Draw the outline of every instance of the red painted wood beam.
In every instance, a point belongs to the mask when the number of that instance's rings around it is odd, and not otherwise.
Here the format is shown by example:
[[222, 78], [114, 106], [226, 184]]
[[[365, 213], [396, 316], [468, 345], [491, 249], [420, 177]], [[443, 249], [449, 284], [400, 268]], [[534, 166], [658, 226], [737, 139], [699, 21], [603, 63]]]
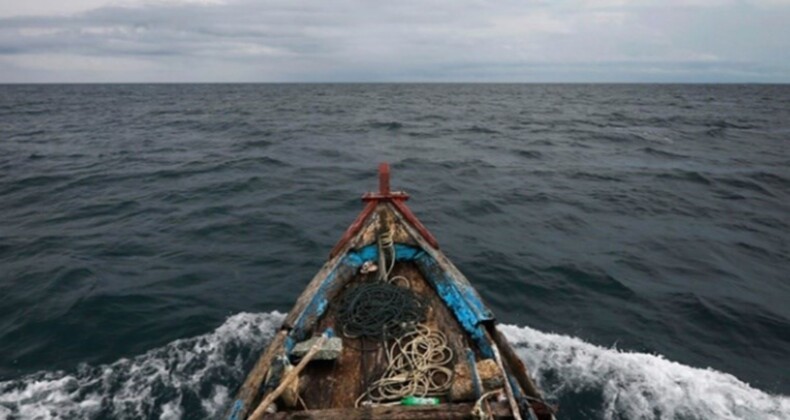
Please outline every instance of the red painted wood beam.
[[437, 249], [439, 248], [438, 242], [433, 235], [420, 221], [402, 199], [394, 199], [390, 201], [400, 212], [404, 217], [423, 237], [430, 245]]
[[432, 247], [439, 248], [438, 243], [436, 239], [412, 212], [405, 202], [410, 196], [402, 191], [391, 191], [390, 186], [390, 168], [388, 163], [383, 162], [379, 164], [379, 192], [375, 193], [367, 193], [363, 195], [362, 200], [366, 202], [366, 206], [349, 227], [330, 253], [330, 257], [334, 257], [361, 229], [365, 221], [372, 213], [380, 202], [390, 202], [419, 233]]
[[388, 163], [383, 162], [379, 164], [379, 193], [383, 196], [390, 195], [390, 168]]
[[346, 244], [349, 241], [360, 231], [365, 221], [373, 212], [377, 206], [377, 201], [369, 201], [351, 225], [347, 229], [346, 231], [334, 247], [330, 253], [330, 258], [336, 256]]

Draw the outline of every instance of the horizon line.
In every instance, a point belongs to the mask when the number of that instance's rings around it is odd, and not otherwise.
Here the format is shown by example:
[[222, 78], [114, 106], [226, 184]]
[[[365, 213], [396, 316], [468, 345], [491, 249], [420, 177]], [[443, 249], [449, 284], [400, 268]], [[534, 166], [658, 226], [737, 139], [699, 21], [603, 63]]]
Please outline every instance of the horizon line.
[[0, 81], [0, 85], [209, 85], [213, 84], [238, 85], [263, 84], [276, 85], [301, 85], [308, 84], [312, 85], [327, 84], [343, 84], [348, 85], [355, 84], [359, 85], [368, 84], [372, 85], [419, 84], [450, 85], [458, 84], [513, 85], [640, 85], [789, 85], [790, 82], [742, 81], [712, 81], [708, 82], [690, 81], [553, 81], [425, 81], [209, 81], [193, 81], [189, 82], [179, 81], [126, 81], [104, 82], [77, 82], [61, 81], [25, 82], [4, 82]]

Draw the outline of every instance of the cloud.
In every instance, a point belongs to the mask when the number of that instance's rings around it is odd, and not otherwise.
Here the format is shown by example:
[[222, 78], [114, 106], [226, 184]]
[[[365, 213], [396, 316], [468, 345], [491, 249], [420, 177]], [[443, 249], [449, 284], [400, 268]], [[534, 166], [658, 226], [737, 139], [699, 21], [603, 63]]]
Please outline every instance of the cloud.
[[[0, 81], [510, 81], [769, 81], [790, 82], [790, 28], [790, 5], [788, 1], [766, 0], [748, 3], [723, 0], [669, 0], [665, 1], [587, 0], [566, 1], [403, 0], [398, 2], [275, 0], [165, 0], [133, 3], [81, 0], [68, 7], [29, 15], [0, 18]], [[19, 15], [4, 5], [3, 15]]]

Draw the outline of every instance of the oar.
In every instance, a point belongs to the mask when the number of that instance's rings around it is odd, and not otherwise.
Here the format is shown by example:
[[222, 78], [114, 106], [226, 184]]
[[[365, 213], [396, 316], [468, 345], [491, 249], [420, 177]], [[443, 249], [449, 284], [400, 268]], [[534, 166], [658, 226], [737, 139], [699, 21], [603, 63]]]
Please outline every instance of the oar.
[[325, 331], [321, 336], [313, 345], [293, 370], [284, 376], [280, 384], [273, 392], [266, 396], [249, 418], [249, 420], [260, 420], [264, 415], [269, 405], [274, 402], [297, 377], [301, 371], [305, 368], [308, 363], [316, 354], [327, 339], [327, 334]]

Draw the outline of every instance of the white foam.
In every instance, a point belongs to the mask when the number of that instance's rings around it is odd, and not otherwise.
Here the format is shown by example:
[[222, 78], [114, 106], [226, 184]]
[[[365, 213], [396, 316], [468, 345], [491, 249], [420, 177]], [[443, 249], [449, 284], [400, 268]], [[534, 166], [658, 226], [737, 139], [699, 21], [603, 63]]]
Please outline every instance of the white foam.
[[699, 369], [673, 362], [657, 355], [629, 352], [595, 346], [575, 337], [541, 332], [527, 327], [501, 326], [502, 330], [549, 397], [557, 399], [588, 391], [601, 392], [604, 404], [598, 408], [602, 419], [760, 419], [769, 420], [790, 419], [790, 398], [768, 394], [752, 387], [731, 375], [710, 369]]
[[203, 410], [209, 418], [216, 418], [221, 414], [221, 410], [229, 405], [230, 399], [229, 391], [227, 387], [220, 385], [215, 385], [210, 397], [201, 401], [201, 405]]
[[[131, 359], [121, 359], [111, 364], [95, 367], [84, 365], [78, 367], [76, 372], [44, 372], [0, 383], [0, 418], [42, 419], [63, 419], [103, 417], [110, 418], [158, 418], [164, 420], [179, 419], [187, 412], [193, 417], [216, 417], [229, 400], [227, 384], [237, 384], [243, 377], [243, 359], [257, 356], [282, 321], [283, 314], [275, 312], [266, 314], [241, 313], [233, 316], [211, 333], [187, 339], [180, 339]], [[187, 399], [198, 402], [190, 411], [184, 406]]]
[[181, 396], [167, 403], [162, 406], [162, 412], [160, 416], [160, 420], [177, 420], [181, 418], [183, 414], [183, 411], [181, 405]]
[[[184, 418], [219, 418], [231, 402], [230, 394], [243, 379], [245, 363], [255, 359], [282, 321], [283, 314], [275, 312], [263, 314], [242, 313], [233, 316], [211, 333], [187, 339], [180, 339], [136, 357], [101, 366], [81, 365], [73, 372], [43, 372], [0, 383], [0, 420], [35, 419], [145, 418], [167, 420]], [[666, 360], [660, 356], [602, 348], [573, 337], [541, 332], [527, 327], [503, 326], [503, 330], [549, 397], [568, 400], [590, 392], [602, 395], [601, 407], [591, 407], [589, 412], [597, 411], [602, 419], [790, 419], [790, 398], [771, 395], [756, 389], [728, 374], [709, 369], [699, 369]]]

